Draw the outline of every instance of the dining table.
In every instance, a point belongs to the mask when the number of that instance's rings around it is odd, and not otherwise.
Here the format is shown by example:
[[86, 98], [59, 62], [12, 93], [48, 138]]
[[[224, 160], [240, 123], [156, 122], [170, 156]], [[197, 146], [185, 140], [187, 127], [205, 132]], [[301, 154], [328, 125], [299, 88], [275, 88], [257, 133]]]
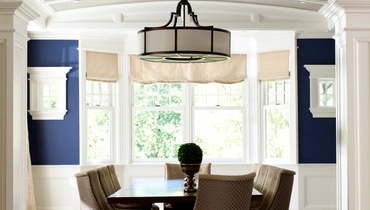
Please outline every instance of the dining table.
[[[139, 203], [143, 204], [148, 203], [170, 203], [173, 207], [173, 209], [192, 209], [195, 203], [197, 192], [184, 192], [184, 180], [182, 179], [149, 178], [136, 178], [128, 185], [123, 187], [119, 190], [112, 194], [107, 198], [108, 203], [112, 204], [117, 203]], [[253, 188], [252, 197], [252, 202], [260, 202], [263, 198], [263, 194], [257, 190]]]

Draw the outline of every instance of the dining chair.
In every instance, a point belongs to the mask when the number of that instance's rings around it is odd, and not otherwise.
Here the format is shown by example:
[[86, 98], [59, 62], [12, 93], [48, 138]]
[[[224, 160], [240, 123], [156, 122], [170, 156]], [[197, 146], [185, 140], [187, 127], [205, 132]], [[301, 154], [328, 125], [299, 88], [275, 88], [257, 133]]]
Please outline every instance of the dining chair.
[[255, 179], [254, 187], [264, 195], [261, 203], [252, 203], [250, 210], [288, 210], [289, 208], [292, 191], [294, 179], [295, 172], [294, 171], [270, 165], [260, 164], [254, 164], [252, 171], [257, 170], [258, 173]]
[[258, 190], [258, 191], [262, 191], [263, 186], [265, 179], [268, 167], [268, 165], [265, 165], [262, 167], [261, 168], [262, 164], [254, 163], [251, 171], [256, 173], [256, 176], [254, 180], [254, 188]]
[[[182, 170], [181, 167], [180, 163], [165, 163], [165, 178], [168, 179], [184, 179], [186, 176]], [[201, 163], [200, 169], [199, 172], [194, 175], [195, 179], [197, 179], [199, 178], [199, 174], [211, 174], [211, 163]], [[168, 203], [164, 203], [164, 210], [177, 210], [172, 205]]]
[[105, 167], [107, 167], [111, 176], [114, 187], [116, 191], [122, 188], [121, 187], [116, 171], [115, 168], [115, 166], [111, 164], [112, 165], [108, 165]]
[[113, 210], [117, 209], [126, 210], [159, 210], [158, 206], [154, 204], [117, 204], [112, 205], [108, 204], [107, 199], [111, 192], [115, 193], [113, 182], [110, 175], [107, 167], [103, 166], [96, 169], [94, 169], [84, 172], [76, 173], [75, 175], [77, 182], [78, 189], [80, 198], [80, 210]]
[[253, 172], [243, 175], [225, 175], [199, 174], [199, 183], [196, 200], [194, 206], [194, 210], [224, 210], [228, 209], [237, 210], [245, 210], [250, 208], [252, 196], [253, 184], [254, 178], [256, 174]]
[[[111, 173], [114, 168], [115, 167], [111, 165], [110, 167], [106, 166], [103, 166], [96, 169], [96, 170], [98, 174], [100, 183], [105, 194], [105, 197], [107, 197], [115, 192], [121, 188], [116, 189], [117, 182], [119, 182], [117, 177], [113, 174]], [[154, 204], [150, 204], [128, 203], [118, 203], [116, 204], [111, 204], [111, 206], [115, 209], [146, 210], [159, 210], [159, 206], [158, 206]]]
[[86, 172], [79, 172], [81, 173], [76, 173], [75, 175], [77, 182], [78, 189], [80, 200], [80, 209], [83, 210], [91, 209], [96, 210], [100, 209], [100, 207], [96, 199], [91, 186], [89, 177]]

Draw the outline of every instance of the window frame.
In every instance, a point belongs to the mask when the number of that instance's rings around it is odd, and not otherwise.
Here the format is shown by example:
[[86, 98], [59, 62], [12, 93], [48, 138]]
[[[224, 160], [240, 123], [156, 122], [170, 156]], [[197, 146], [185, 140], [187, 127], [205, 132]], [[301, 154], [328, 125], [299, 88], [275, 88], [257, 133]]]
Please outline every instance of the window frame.
[[[291, 157], [287, 159], [283, 159], [267, 158], [266, 152], [267, 144], [266, 146], [267, 141], [266, 136], [266, 126], [265, 128], [266, 122], [265, 123], [266, 116], [266, 111], [269, 110], [275, 110], [277, 109], [275, 107], [280, 106], [278, 109], [288, 109], [288, 111], [291, 106], [291, 102], [292, 104], [291, 98], [289, 100], [289, 104], [279, 105], [265, 105], [266, 96], [267, 92], [266, 83], [269, 82], [280, 82], [278, 81], [260, 81], [261, 91], [261, 113], [260, 111], [261, 119], [261, 127], [260, 131], [261, 135], [261, 153], [263, 162], [276, 163], [287, 163]], [[292, 136], [291, 127], [291, 113], [289, 117], [290, 118], [289, 133], [290, 139], [292, 139], [291, 134]], [[293, 155], [292, 154], [291, 150], [293, 149], [291, 145], [292, 143], [291, 141], [289, 151], [290, 152], [289, 156]], [[289, 97], [291, 97], [291, 86], [288, 93]], [[282, 82], [287, 81], [289, 82], [289, 87], [290, 85], [290, 79], [288, 80], [281, 80]], [[273, 92], [276, 93], [280, 93], [278, 92]], [[276, 86], [275, 84], [275, 88], [276, 90]]]
[[[87, 135], [87, 131], [88, 127], [87, 118], [88, 117], [87, 113], [89, 110], [93, 110], [108, 111], [110, 112], [110, 138], [109, 136], [110, 142], [110, 158], [104, 160], [96, 161], [91, 161], [88, 159], [88, 155], [87, 148], [85, 148], [86, 153], [85, 158], [85, 162], [88, 164], [105, 163], [105, 164], [114, 162], [114, 154], [115, 156], [114, 148], [116, 144], [116, 126], [115, 126], [117, 121], [115, 116], [116, 110], [117, 107], [114, 104], [115, 99], [114, 95], [115, 89], [116, 84], [107, 82], [106, 84], [108, 85], [109, 93], [108, 93], [110, 100], [110, 106], [97, 106], [87, 105], [86, 102], [86, 98], [87, 94], [85, 94], [85, 118], [86, 125], [85, 130], [86, 139], [85, 140], [85, 145], [87, 145], [88, 136]], [[86, 79], [85, 84], [85, 88], [88, 81]], [[95, 81], [90, 81], [93, 82], [97, 82]], [[87, 93], [86, 89], [85, 90]]]
[[[336, 106], [335, 101], [336, 103], [335, 93], [336, 89], [335, 80], [335, 65], [303, 65], [310, 74], [310, 106], [309, 110], [311, 111], [313, 118], [336, 118]], [[319, 85], [320, 81], [331, 81], [334, 87], [333, 102], [333, 106], [320, 106], [320, 100]]]
[[[194, 89], [194, 85], [192, 84], [187, 84], [190, 86], [191, 90], [189, 93], [190, 100], [189, 101], [191, 104], [191, 113], [190, 124], [195, 118], [195, 111], [198, 110], [217, 110], [215, 111], [222, 110], [240, 110], [242, 113], [242, 119], [243, 125], [246, 125], [247, 121], [246, 120], [247, 111], [246, 113], [246, 101], [243, 96], [245, 95], [244, 93], [246, 90], [246, 84], [245, 86], [246, 81], [242, 81], [244, 82], [241, 82], [242, 90], [242, 102], [241, 106], [216, 106], [218, 105], [212, 106], [195, 106], [194, 101], [193, 101], [195, 97]], [[242, 135], [242, 142], [243, 147], [242, 151], [243, 155], [241, 158], [221, 158], [223, 159], [215, 158], [203, 158], [208, 162], [228, 162], [228, 163], [232, 162], [237, 163], [245, 162], [250, 158], [246, 148], [247, 148], [246, 133], [246, 126], [243, 126]], [[192, 129], [191, 131], [192, 135], [192, 139], [195, 139], [195, 123], [191, 124]]]
[[[131, 129], [130, 133], [131, 137], [130, 144], [130, 150], [131, 156], [130, 158], [132, 163], [136, 163], [157, 162], [173, 161], [177, 160], [174, 158], [170, 158], [164, 159], [165, 158], [150, 159], [140, 160], [142, 159], [137, 159], [133, 156], [135, 156], [134, 150], [135, 150], [134, 140], [135, 142], [135, 134], [134, 136], [135, 130], [135, 126], [134, 128], [135, 122], [134, 115], [135, 111], [139, 110], [154, 111], [178, 111], [182, 113], [182, 121], [183, 127], [182, 138], [186, 141], [187, 138], [188, 140], [187, 130], [188, 124], [187, 120], [188, 121], [186, 117], [184, 117], [186, 114], [186, 109], [185, 100], [182, 106], [166, 106], [160, 107], [162, 106], [146, 107], [135, 107], [135, 96], [134, 91], [135, 93], [135, 87], [134, 89], [135, 83], [130, 81], [129, 81], [131, 89], [131, 102], [130, 111], [131, 109], [130, 115], [131, 117], [130, 122]], [[187, 88], [188, 90], [187, 84], [183, 84], [183, 88], [186, 89], [182, 94], [184, 99], [185, 99], [186, 93]]]

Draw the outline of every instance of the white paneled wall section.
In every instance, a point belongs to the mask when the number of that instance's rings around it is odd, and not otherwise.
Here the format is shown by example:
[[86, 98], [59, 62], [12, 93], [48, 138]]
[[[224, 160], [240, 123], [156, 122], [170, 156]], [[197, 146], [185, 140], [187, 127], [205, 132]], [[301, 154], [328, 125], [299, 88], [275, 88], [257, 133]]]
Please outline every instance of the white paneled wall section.
[[[335, 164], [302, 164], [300, 165], [278, 165], [282, 167], [296, 171], [291, 201], [291, 210], [336, 210], [336, 168]], [[93, 166], [84, 167], [76, 166], [33, 166], [33, 174], [35, 189], [37, 210], [74, 210], [79, 209], [80, 204], [76, 181], [74, 174], [80, 171], [84, 171], [95, 167]], [[140, 177], [164, 177], [164, 164], [152, 164], [148, 165], [116, 165], [117, 174], [120, 180], [122, 186], [128, 184], [132, 179]], [[226, 164], [212, 164], [212, 174], [238, 174], [249, 173], [253, 166], [249, 164], [238, 164], [234, 165]]]

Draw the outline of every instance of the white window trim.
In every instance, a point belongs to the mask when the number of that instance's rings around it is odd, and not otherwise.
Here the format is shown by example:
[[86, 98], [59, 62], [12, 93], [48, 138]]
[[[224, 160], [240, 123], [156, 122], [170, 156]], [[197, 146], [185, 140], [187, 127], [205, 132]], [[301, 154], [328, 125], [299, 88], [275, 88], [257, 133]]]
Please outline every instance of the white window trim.
[[[318, 87], [319, 87], [319, 83], [321, 79], [329, 79], [333, 81], [334, 87], [334, 92], [335, 90], [335, 65], [304, 65], [305, 69], [310, 72], [310, 110], [312, 114], [313, 118], [335, 118], [336, 113], [335, 108], [335, 103], [333, 107], [327, 107], [319, 106], [319, 96], [320, 98]], [[336, 101], [334, 97], [334, 102]], [[335, 93], [334, 96], [335, 98]]]
[[[28, 69], [30, 85], [30, 108], [29, 112], [33, 120], [63, 120], [66, 113], [67, 113], [66, 104], [67, 91], [66, 88], [67, 74], [73, 67], [29, 67]], [[58, 106], [54, 108], [43, 108], [43, 87], [46, 85], [50, 85], [57, 86], [57, 94], [56, 103]]]

